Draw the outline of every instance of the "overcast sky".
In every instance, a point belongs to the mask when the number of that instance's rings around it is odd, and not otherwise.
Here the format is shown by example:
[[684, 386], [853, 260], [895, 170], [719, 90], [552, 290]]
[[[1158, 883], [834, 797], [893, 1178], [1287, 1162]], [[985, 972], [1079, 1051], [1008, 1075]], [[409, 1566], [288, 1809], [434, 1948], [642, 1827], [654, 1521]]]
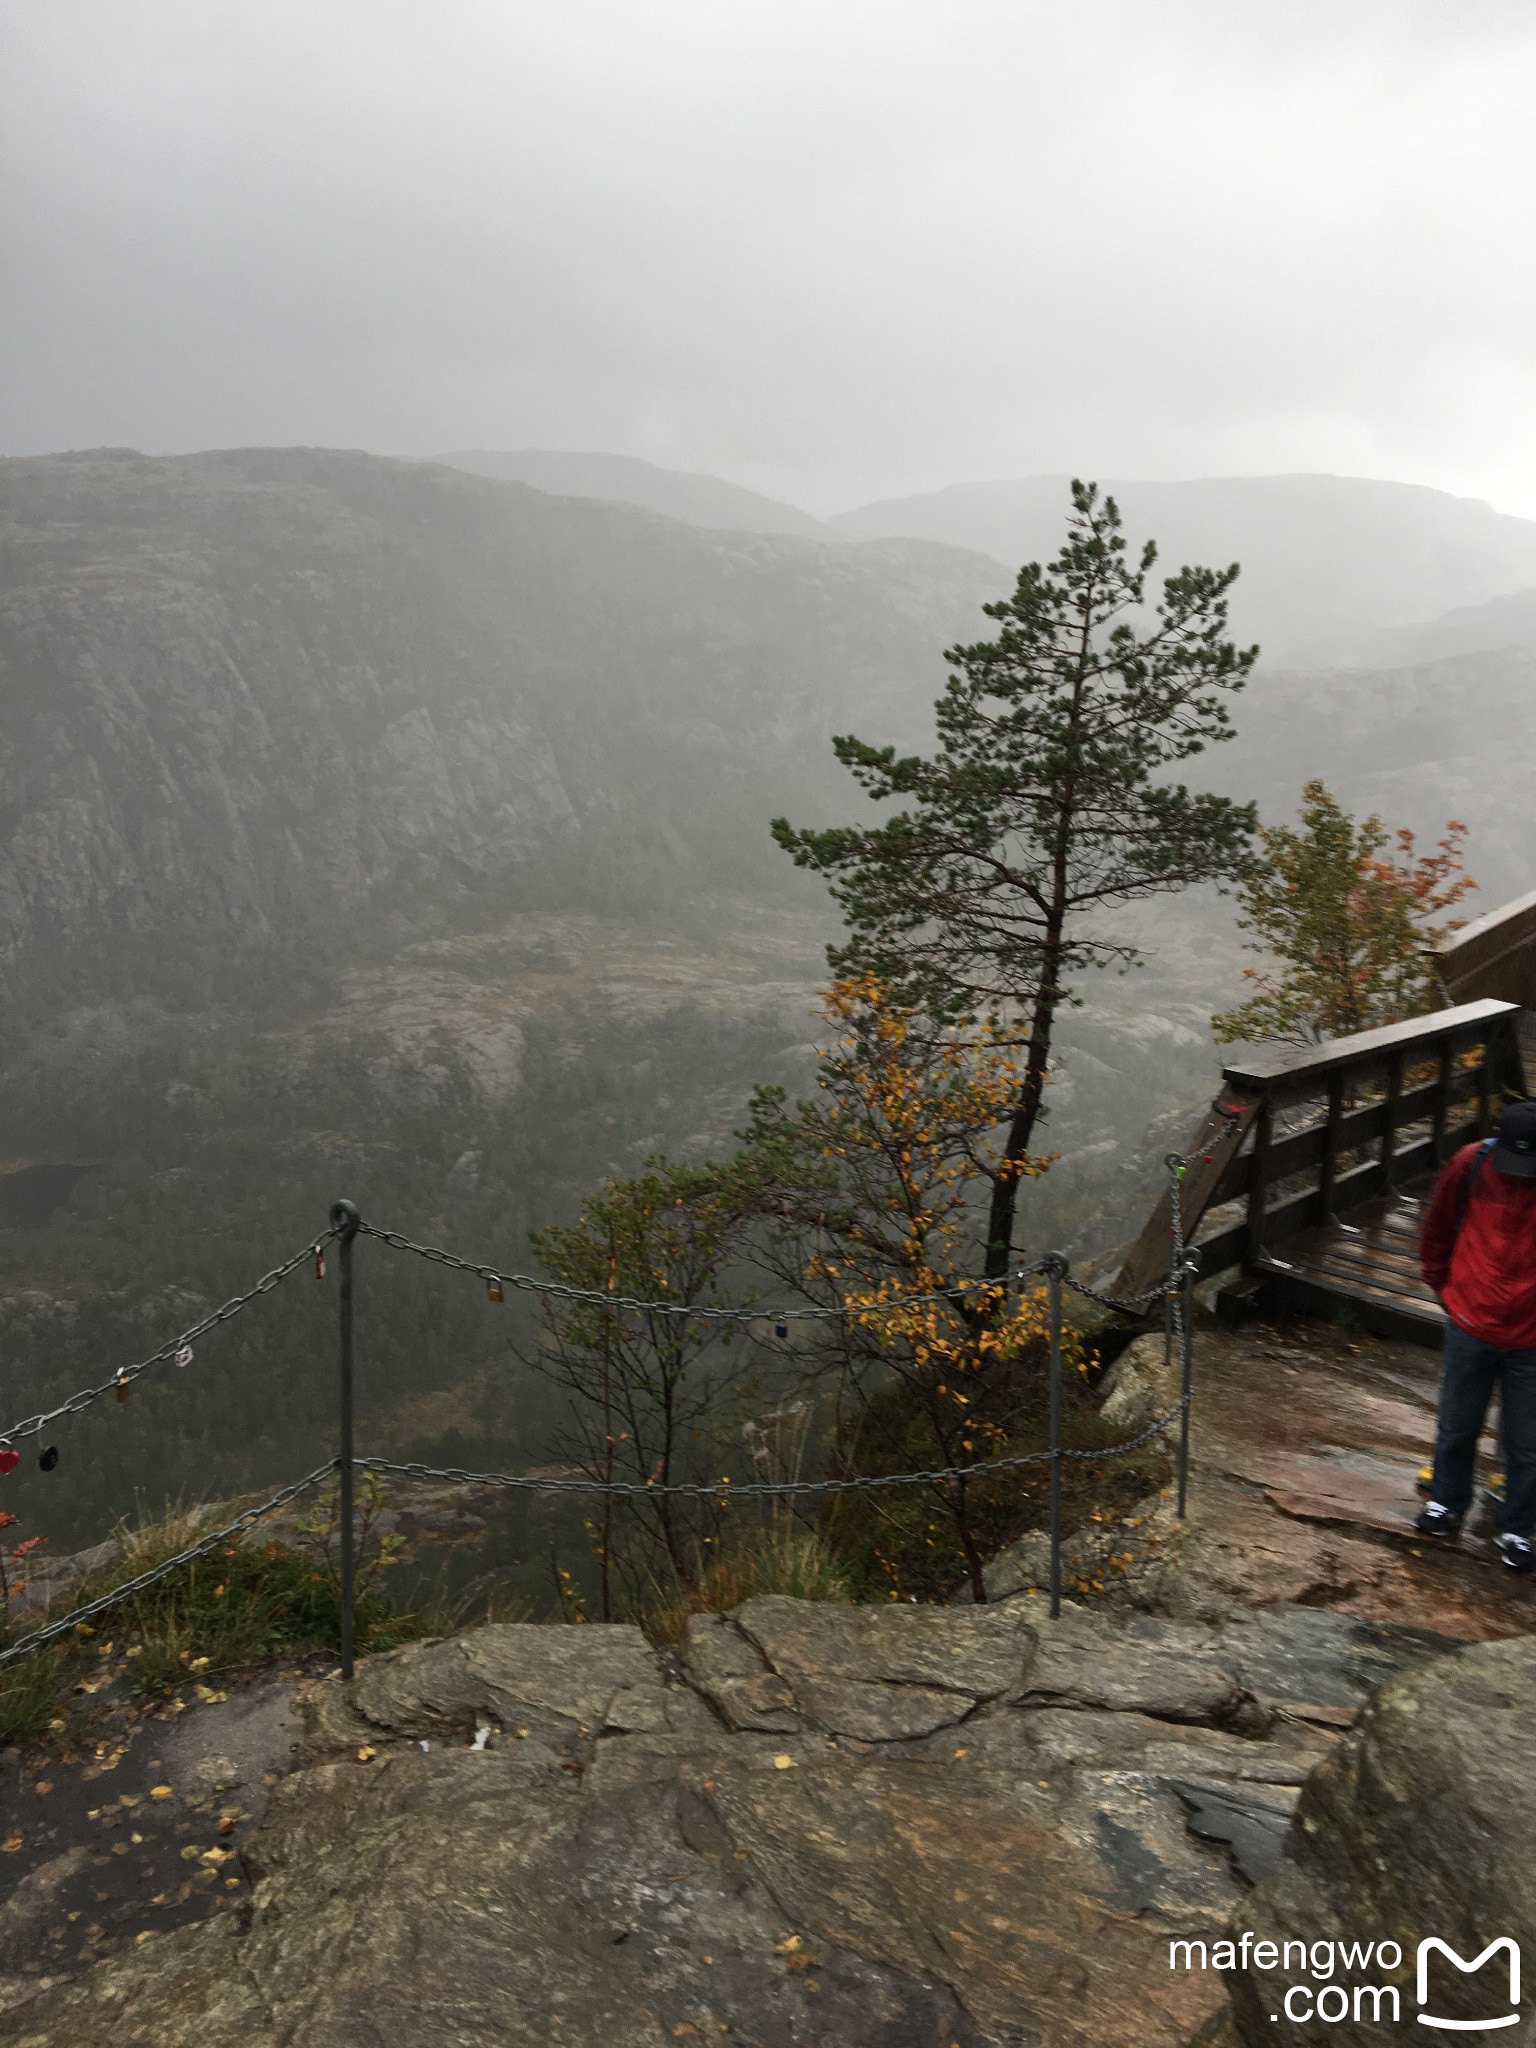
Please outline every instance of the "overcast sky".
[[819, 511], [970, 478], [1056, 471], [1151, 477], [1321, 469], [1431, 483], [1536, 518], [1536, 6], [1522, 0], [550, 0], [1, 0], [0, 449], [14, 454], [113, 443], [164, 451], [249, 443], [322, 443], [412, 455], [468, 446], [612, 449], [733, 478]]

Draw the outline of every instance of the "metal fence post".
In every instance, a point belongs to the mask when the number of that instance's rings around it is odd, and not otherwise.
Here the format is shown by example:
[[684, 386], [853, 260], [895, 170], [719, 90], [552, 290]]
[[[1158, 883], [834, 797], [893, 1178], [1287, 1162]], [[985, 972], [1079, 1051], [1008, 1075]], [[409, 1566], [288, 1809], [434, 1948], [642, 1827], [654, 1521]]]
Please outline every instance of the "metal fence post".
[[1193, 1248], [1186, 1248], [1183, 1256], [1181, 1286], [1181, 1331], [1182, 1401], [1179, 1455], [1177, 1512], [1181, 1519], [1185, 1517], [1186, 1509], [1192, 1394], [1192, 1349], [1194, 1310], [1194, 1286], [1200, 1263], [1198, 1252]]
[[1050, 1616], [1059, 1619], [1061, 1604], [1061, 1396], [1062, 1278], [1069, 1269], [1065, 1254], [1051, 1253], [1046, 1261], [1050, 1324], [1049, 1375], [1050, 1479]]
[[331, 1225], [341, 1233], [339, 1240], [339, 1447], [338, 1456], [340, 1627], [341, 1672], [345, 1682], [354, 1676], [354, 1621], [355, 1587], [354, 1532], [353, 1251], [361, 1220], [355, 1204], [339, 1199], [330, 1210]]

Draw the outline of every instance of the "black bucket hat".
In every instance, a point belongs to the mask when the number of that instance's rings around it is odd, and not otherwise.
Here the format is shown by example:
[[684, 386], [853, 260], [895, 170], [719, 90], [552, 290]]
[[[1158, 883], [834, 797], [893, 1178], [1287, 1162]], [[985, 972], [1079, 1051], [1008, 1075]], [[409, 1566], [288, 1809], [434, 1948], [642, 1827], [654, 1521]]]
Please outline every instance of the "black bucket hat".
[[1513, 1176], [1536, 1178], [1536, 1100], [1511, 1103], [1500, 1116], [1491, 1162], [1499, 1171]]

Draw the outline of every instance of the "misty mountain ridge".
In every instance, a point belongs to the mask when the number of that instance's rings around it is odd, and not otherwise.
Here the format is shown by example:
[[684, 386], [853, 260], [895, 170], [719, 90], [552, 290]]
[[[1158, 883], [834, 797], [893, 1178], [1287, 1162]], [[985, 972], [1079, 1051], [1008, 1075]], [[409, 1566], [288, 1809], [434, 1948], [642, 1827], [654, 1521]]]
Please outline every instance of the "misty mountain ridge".
[[[1374, 631], [1424, 622], [1440, 612], [1480, 605], [1536, 583], [1536, 522], [1499, 513], [1487, 504], [1423, 486], [1349, 477], [1302, 474], [1171, 482], [1100, 480], [1104, 491], [1118, 500], [1131, 546], [1156, 538], [1161, 576], [1189, 562], [1220, 567], [1237, 560], [1244, 570], [1232, 598], [1233, 631], [1241, 641], [1258, 640], [1273, 664], [1330, 665], [1360, 659]], [[900, 533], [972, 548], [1005, 561], [1046, 560], [1058, 545], [1069, 479], [1040, 477], [1015, 481], [969, 484], [838, 514], [830, 523], [853, 539]]]
[[[1450, 654], [1536, 644], [1535, 597], [1522, 608], [1519, 594], [1536, 585], [1536, 524], [1426, 486], [1338, 476], [1297, 474], [1267, 477], [1105, 482], [1103, 489], [1118, 499], [1133, 547], [1151, 536], [1159, 542], [1159, 577], [1189, 562], [1219, 567], [1237, 559], [1244, 570], [1231, 598], [1234, 634], [1243, 642], [1258, 640], [1271, 664], [1310, 667], [1408, 665]], [[837, 513], [825, 521], [722, 480], [673, 472], [627, 457], [526, 450], [506, 455], [470, 451], [441, 459], [475, 473], [514, 479], [557, 495], [600, 498], [640, 505], [697, 526], [791, 533], [827, 541], [907, 537], [985, 554], [1012, 575], [1023, 561], [1051, 559], [1060, 546], [1070, 484], [1067, 475], [968, 483]]]
[[566, 453], [526, 449], [504, 452], [472, 450], [444, 454], [436, 460], [474, 475], [525, 484], [553, 495], [593, 498], [635, 505], [699, 527], [786, 534], [831, 541], [842, 537], [831, 527], [798, 508], [713, 476], [671, 470], [635, 457], [603, 453]]

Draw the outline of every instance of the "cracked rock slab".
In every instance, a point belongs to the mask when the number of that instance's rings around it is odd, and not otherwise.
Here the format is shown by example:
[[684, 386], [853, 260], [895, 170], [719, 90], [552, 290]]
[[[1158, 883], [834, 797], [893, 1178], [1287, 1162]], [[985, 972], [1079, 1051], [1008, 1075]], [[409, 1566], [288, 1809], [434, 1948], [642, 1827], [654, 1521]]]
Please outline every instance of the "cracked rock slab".
[[566, 1628], [522, 1624], [493, 1624], [456, 1637], [411, 1644], [394, 1652], [364, 1660], [350, 1690], [336, 1678], [315, 1682], [299, 1696], [313, 1751], [350, 1746], [376, 1732], [438, 1739], [474, 1730], [482, 1719], [502, 1724], [524, 1722], [582, 1737], [629, 1731], [675, 1732], [699, 1718], [700, 1704], [686, 1688], [667, 1685], [657, 1654], [638, 1628], [618, 1623]]
[[1209, 1656], [1171, 1645], [1149, 1644], [1080, 1617], [1063, 1616], [1059, 1621], [1037, 1620], [1038, 1648], [1025, 1683], [1015, 1696], [1021, 1704], [1138, 1713], [1162, 1720], [1217, 1726], [1233, 1721], [1250, 1698], [1242, 1686]]
[[791, 1733], [808, 1726], [869, 1743], [911, 1740], [959, 1723], [981, 1703], [1019, 1687], [1034, 1650], [1034, 1633], [1017, 1613], [908, 1607], [855, 1608], [760, 1595], [728, 1615], [692, 1618], [682, 1646], [687, 1672], [734, 1729]]
[[1212, 1725], [1242, 1688], [1200, 1649], [1211, 1632], [1171, 1626], [1144, 1640], [1097, 1617], [1070, 1616], [1060, 1629], [1013, 1610], [860, 1609], [765, 1598], [689, 1625], [678, 1667], [632, 1628], [492, 1626], [365, 1660], [352, 1687], [318, 1680], [300, 1694], [310, 1740], [242, 1851], [252, 1890], [243, 1909], [157, 1936], [64, 1980], [30, 1977], [0, 2016], [0, 2043], [29, 2048], [433, 2048], [646, 2048], [725, 2038], [766, 2048], [1097, 2048], [1181, 2048], [1222, 1997], [1214, 1974], [1169, 1974], [1167, 1940], [1195, 1929], [1212, 1939], [1246, 1894], [1223, 1841], [1192, 1835], [1183, 1789], [1195, 1788], [1206, 1810], [1283, 1815], [1308, 1748], [1288, 1721], [1261, 1738]]

